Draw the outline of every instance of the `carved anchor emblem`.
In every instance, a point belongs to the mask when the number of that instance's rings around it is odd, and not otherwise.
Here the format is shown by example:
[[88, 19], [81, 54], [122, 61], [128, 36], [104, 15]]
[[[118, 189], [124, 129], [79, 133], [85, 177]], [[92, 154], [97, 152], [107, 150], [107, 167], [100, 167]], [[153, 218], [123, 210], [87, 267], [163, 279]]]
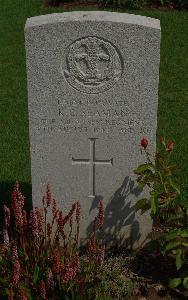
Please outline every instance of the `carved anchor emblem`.
[[98, 66], [102, 61], [105, 62], [107, 62], [109, 65], [110, 60], [110, 56], [109, 55], [104, 53], [105, 52], [100, 52], [100, 49], [97, 49], [95, 44], [91, 42], [90, 44], [90, 48], [88, 44], [85, 45], [85, 52], [84, 52], [80, 54], [79, 53], [75, 55], [75, 59], [77, 62], [84, 61], [84, 64], [85, 62], [87, 68], [85, 74], [83, 74], [84, 77], [87, 82], [91, 82], [105, 79], [106, 78], [106, 74], [102, 74], [102, 72], [100, 72], [100, 68]]
[[98, 93], [106, 90], [110, 88], [117, 82], [120, 77], [122, 73], [123, 68], [122, 61], [120, 54], [116, 48], [109, 42], [100, 38], [92, 36], [93, 37], [89, 37], [83, 38], [74, 42], [68, 47], [66, 56], [66, 60], [67, 70], [64, 70], [64, 74], [67, 81], [71, 85], [78, 90], [87, 93]]

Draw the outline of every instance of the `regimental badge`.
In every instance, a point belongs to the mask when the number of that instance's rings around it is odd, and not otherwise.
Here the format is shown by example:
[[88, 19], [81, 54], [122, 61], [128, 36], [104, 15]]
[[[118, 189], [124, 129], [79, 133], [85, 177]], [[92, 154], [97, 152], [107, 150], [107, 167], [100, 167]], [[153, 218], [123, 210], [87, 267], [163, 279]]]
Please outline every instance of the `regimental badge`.
[[64, 74], [67, 81], [71, 86], [80, 91], [86, 93], [91, 94], [95, 94], [100, 93], [109, 89], [119, 80], [122, 74], [123, 70], [123, 61], [120, 53], [116, 47], [110, 42], [98, 37], [92, 36], [84, 38], [74, 41], [67, 49], [66, 58], [66, 62], [67, 70], [64, 70]]

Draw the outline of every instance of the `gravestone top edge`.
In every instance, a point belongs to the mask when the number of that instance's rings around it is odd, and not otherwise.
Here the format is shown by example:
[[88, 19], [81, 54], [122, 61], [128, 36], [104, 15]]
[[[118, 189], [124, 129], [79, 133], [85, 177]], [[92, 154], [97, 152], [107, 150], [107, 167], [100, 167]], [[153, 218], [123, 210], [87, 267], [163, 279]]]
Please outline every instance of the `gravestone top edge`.
[[153, 18], [138, 15], [123, 13], [112, 12], [90, 11], [76, 11], [72, 12], [56, 13], [51, 14], [43, 15], [32, 17], [27, 19], [25, 26], [25, 30], [30, 29], [28, 28], [44, 25], [57, 23], [61, 23], [73, 21], [78, 21], [82, 22], [87, 21], [96, 21], [105, 22], [122, 23], [136, 25], [153, 28], [156, 29], [160, 30], [160, 20]]

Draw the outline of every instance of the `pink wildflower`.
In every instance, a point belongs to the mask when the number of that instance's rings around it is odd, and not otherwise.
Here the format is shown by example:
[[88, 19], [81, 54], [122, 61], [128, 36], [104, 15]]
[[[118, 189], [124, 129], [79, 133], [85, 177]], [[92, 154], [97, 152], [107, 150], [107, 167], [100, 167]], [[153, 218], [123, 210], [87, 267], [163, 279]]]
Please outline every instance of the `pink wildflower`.
[[16, 224], [16, 226], [21, 227], [22, 227], [23, 223], [22, 214], [22, 210], [24, 205], [24, 201], [25, 197], [23, 196], [19, 190], [19, 184], [17, 180], [13, 190], [12, 195], [12, 208], [14, 212]]
[[83, 295], [84, 291], [85, 279], [83, 275], [78, 275], [76, 278], [76, 283], [77, 281], [80, 291], [81, 295]]
[[79, 263], [79, 254], [77, 253], [74, 258], [73, 271], [73, 277], [75, 277], [78, 271]]
[[38, 238], [39, 236], [38, 225], [38, 221], [36, 211], [31, 210], [30, 213], [30, 223], [29, 221], [32, 231], [32, 232], [34, 236], [34, 237]]
[[72, 227], [73, 223], [73, 216], [71, 216], [69, 220], [70, 227]]
[[48, 288], [53, 289], [54, 285], [53, 275], [51, 270], [49, 267], [48, 272], [47, 284]]
[[53, 205], [52, 209], [53, 217], [55, 214], [57, 209], [57, 205], [55, 199], [53, 199]]
[[52, 226], [49, 222], [47, 225], [47, 235], [49, 239], [52, 232]]
[[90, 238], [87, 246], [88, 254], [89, 256], [96, 251], [96, 238], [94, 234], [92, 234]]
[[19, 260], [18, 259], [17, 245], [15, 243], [12, 248], [12, 255], [13, 261]]
[[42, 233], [43, 232], [43, 228], [45, 223], [44, 219], [43, 210], [44, 209], [40, 209], [36, 207], [35, 210], [36, 217], [38, 225], [38, 229], [39, 233]]
[[100, 267], [102, 267], [104, 263], [105, 248], [105, 245], [103, 245], [100, 250], [99, 252], [98, 259], [98, 260]]
[[94, 244], [93, 246], [92, 240], [89, 240], [88, 245], [88, 250], [90, 255], [92, 253], [94, 249]]
[[70, 221], [70, 219], [73, 214], [76, 207], [76, 203], [75, 202], [72, 206], [72, 207], [69, 213], [65, 216], [64, 220], [64, 224], [65, 224]]
[[81, 207], [79, 202], [77, 202], [76, 213], [76, 220], [78, 224], [80, 220], [80, 211]]
[[26, 226], [27, 226], [27, 214], [25, 210], [23, 210], [22, 213], [23, 225]]
[[51, 205], [52, 201], [52, 196], [50, 188], [50, 184], [48, 182], [47, 187], [46, 196], [43, 197], [43, 201], [44, 207], [46, 204], [46, 207], [49, 207]]
[[53, 257], [54, 272], [58, 274], [59, 273], [61, 272], [62, 266], [61, 258], [59, 253], [56, 253]]
[[40, 283], [40, 291], [42, 299], [46, 299], [46, 289], [45, 282], [42, 280]]
[[64, 273], [63, 279], [64, 283], [66, 283], [70, 281], [73, 277], [74, 273], [74, 271], [72, 267], [70, 267], [70, 263], [69, 259], [67, 259], [65, 267], [65, 275]]
[[62, 211], [60, 211], [58, 221], [58, 225], [60, 233], [63, 233], [64, 229], [64, 220]]
[[14, 209], [14, 212], [17, 226], [20, 227], [22, 227], [23, 223], [22, 210], [22, 208], [21, 207], [17, 205]]
[[3, 206], [4, 212], [4, 223], [5, 227], [8, 227], [10, 224], [10, 209], [5, 205]]
[[5, 248], [8, 248], [9, 246], [9, 239], [8, 230], [7, 229], [3, 229], [3, 239], [4, 243], [3, 244]]
[[17, 285], [19, 281], [20, 275], [20, 264], [18, 260], [17, 259], [14, 263], [14, 267], [13, 274], [12, 282], [13, 286]]
[[104, 222], [104, 208], [102, 200], [100, 200], [98, 208], [99, 208], [99, 211], [97, 219], [98, 219], [98, 223], [97, 224], [99, 228], [102, 227], [102, 226]]
[[58, 216], [59, 210], [57, 209], [57, 205], [55, 199], [53, 199], [53, 204], [52, 211], [54, 219], [58, 220]]
[[28, 299], [23, 290], [21, 288], [19, 291], [19, 299], [22, 300], [28, 300]]
[[93, 222], [93, 232], [95, 232], [97, 228], [97, 220], [98, 218], [96, 216]]

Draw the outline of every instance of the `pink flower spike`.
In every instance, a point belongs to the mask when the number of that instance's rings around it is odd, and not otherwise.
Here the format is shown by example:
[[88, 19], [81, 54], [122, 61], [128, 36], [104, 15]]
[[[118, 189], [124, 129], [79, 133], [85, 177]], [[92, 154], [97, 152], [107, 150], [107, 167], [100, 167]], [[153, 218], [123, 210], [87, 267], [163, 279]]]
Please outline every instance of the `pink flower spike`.
[[12, 255], [13, 261], [19, 260], [18, 259], [18, 257], [17, 246], [18, 245], [14, 244], [12, 250]]
[[6, 250], [9, 246], [9, 237], [7, 229], [3, 229], [3, 239], [4, 243], [3, 244]]
[[76, 217], [77, 225], [79, 223], [80, 219], [80, 215], [81, 207], [79, 202], [77, 202], [76, 211]]
[[48, 269], [48, 273], [47, 284], [48, 288], [53, 289], [54, 285], [53, 274], [50, 268]]
[[17, 259], [14, 263], [14, 268], [12, 282], [13, 286], [17, 285], [19, 281], [20, 275], [20, 264], [18, 260]]
[[105, 245], [103, 245], [100, 250], [99, 253], [98, 260], [100, 267], [102, 267], [104, 263], [105, 248]]
[[25, 210], [23, 210], [22, 215], [23, 221], [23, 225], [26, 226], [27, 226], [27, 214]]
[[99, 208], [98, 219], [98, 223], [96, 224], [100, 227], [102, 227], [102, 226], [104, 222], [104, 208], [102, 200], [100, 200], [98, 208]]
[[5, 205], [3, 206], [4, 212], [4, 223], [5, 227], [8, 227], [10, 224], [10, 209]]
[[74, 258], [73, 273], [73, 277], [75, 277], [78, 271], [79, 265], [79, 255], [77, 252]]
[[46, 296], [46, 288], [45, 283], [46, 282], [42, 281], [40, 283], [40, 290], [42, 299], [45, 299], [43, 300], [47, 299]]
[[63, 281], [66, 283], [68, 282], [73, 278], [74, 272], [73, 268], [70, 267], [70, 262], [68, 258], [66, 264], [65, 269], [65, 273], [63, 277]]
[[46, 192], [47, 196], [46, 199], [47, 207], [49, 207], [51, 205], [52, 201], [52, 197], [50, 188], [50, 184], [48, 182], [47, 187], [47, 194]]

